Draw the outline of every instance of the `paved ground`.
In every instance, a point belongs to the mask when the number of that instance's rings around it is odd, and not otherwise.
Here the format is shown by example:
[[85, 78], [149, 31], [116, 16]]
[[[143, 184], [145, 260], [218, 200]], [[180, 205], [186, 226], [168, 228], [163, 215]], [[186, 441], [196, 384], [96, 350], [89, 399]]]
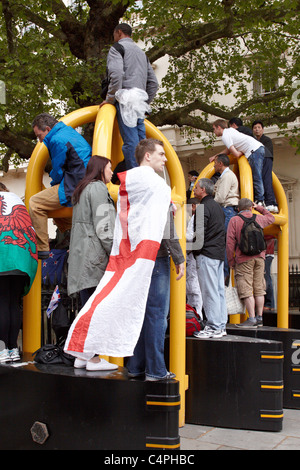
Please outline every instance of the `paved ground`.
[[267, 432], [247, 430], [240, 430], [224, 428], [219, 428], [206, 426], [187, 424], [178, 431], [181, 437], [180, 451], [195, 450], [300, 450], [300, 410], [289, 409], [285, 409], [284, 412], [282, 431], [278, 432]]

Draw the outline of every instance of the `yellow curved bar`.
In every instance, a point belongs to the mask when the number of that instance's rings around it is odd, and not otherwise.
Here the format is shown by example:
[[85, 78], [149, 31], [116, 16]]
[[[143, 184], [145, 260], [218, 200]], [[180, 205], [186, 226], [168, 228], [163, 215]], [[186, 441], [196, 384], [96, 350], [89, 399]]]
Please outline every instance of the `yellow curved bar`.
[[[263, 230], [265, 234], [277, 237], [278, 243], [278, 258], [277, 281], [277, 327], [284, 328], [288, 328], [288, 305], [289, 301], [288, 297], [289, 291], [289, 242], [288, 219], [288, 206], [286, 196], [283, 187], [274, 172], [272, 172], [273, 188], [275, 196], [279, 209], [279, 213], [274, 215], [275, 219], [274, 223]], [[230, 164], [238, 165], [239, 173], [240, 193], [242, 198], [246, 197], [253, 200], [253, 185], [252, 172], [247, 160], [244, 155], [237, 159], [229, 154]], [[212, 161], [202, 171], [197, 179], [197, 181], [201, 178], [211, 178], [214, 174], [214, 165]], [[237, 315], [229, 321], [237, 323]]]
[[[111, 105], [106, 105], [101, 108], [94, 106], [74, 111], [61, 119], [65, 124], [75, 128], [90, 122], [95, 122], [95, 126], [93, 140], [92, 153], [104, 156], [111, 159], [114, 167], [123, 159], [122, 148], [122, 141], [117, 124], [115, 107]], [[179, 426], [184, 425], [185, 405], [185, 391], [187, 387], [187, 377], [185, 373], [185, 313], [186, 309], [185, 291], [186, 281], [185, 276], [177, 282], [174, 264], [171, 265], [171, 291], [170, 310], [171, 314], [170, 331], [170, 368], [175, 374], [180, 383], [181, 407], [179, 414]], [[186, 191], [183, 171], [178, 158], [172, 146], [162, 133], [149, 121], [145, 120], [146, 135], [163, 141], [168, 161], [166, 165], [170, 180], [172, 191], [172, 199], [177, 207], [175, 222], [176, 228], [184, 255], [186, 250], [185, 231], [185, 214], [184, 207]], [[30, 292], [24, 300], [23, 343], [23, 351], [32, 352], [40, 347], [41, 335], [41, 262], [39, 262], [38, 272]], [[30, 160], [27, 173], [25, 199], [27, 207], [30, 197], [43, 189], [42, 181], [44, 168], [49, 157], [47, 148], [40, 142], [35, 148]], [[58, 211], [54, 211], [48, 216], [63, 217], [72, 216], [72, 208], [65, 208]], [[117, 200], [118, 186], [109, 183], [108, 188], [113, 198]], [[109, 358], [122, 366], [124, 358]]]
[[[185, 325], [186, 317], [186, 274], [178, 281], [176, 281], [176, 271], [173, 261], [171, 267], [170, 296], [170, 370], [176, 374], [176, 378], [180, 383], [181, 407], [179, 414], [179, 425], [184, 426], [185, 400], [185, 392], [188, 387], [188, 378], [185, 372], [186, 348], [186, 329]], [[161, 131], [154, 126], [151, 122], [145, 120], [146, 136], [163, 141], [167, 160], [166, 165], [170, 180], [172, 190], [171, 197], [177, 208], [175, 219], [175, 224], [180, 243], [184, 254], [186, 253], [185, 222], [185, 212], [186, 190], [184, 174], [176, 152]]]

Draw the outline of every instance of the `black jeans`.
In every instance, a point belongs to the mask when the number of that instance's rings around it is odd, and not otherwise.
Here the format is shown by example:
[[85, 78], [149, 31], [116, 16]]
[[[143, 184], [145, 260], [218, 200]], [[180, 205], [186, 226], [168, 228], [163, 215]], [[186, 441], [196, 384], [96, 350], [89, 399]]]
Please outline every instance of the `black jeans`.
[[24, 286], [27, 278], [23, 275], [4, 275], [0, 277], [0, 340], [4, 342], [7, 349], [12, 349], [17, 347], [17, 340], [22, 321], [21, 298], [24, 290]]
[[276, 199], [274, 194], [272, 182], [272, 174], [273, 160], [274, 159], [265, 157], [264, 160], [262, 174], [263, 183], [264, 187], [264, 201], [266, 205], [266, 206], [273, 205], [277, 205]]

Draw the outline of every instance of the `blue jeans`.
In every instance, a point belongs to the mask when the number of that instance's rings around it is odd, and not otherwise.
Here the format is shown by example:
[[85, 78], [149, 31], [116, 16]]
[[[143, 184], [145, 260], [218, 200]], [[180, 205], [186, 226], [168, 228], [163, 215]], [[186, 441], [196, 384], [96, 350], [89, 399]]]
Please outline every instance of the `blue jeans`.
[[202, 294], [204, 311], [207, 321], [206, 325], [215, 330], [221, 330], [225, 329], [228, 317], [225, 297], [224, 278], [224, 262], [216, 259], [212, 259], [200, 254], [199, 256], [196, 256], [196, 262], [197, 270], [201, 293]]
[[[231, 206], [227, 207], [223, 207], [223, 211], [225, 216], [225, 233], [227, 233], [227, 230], [230, 219], [237, 214], [236, 210]], [[230, 269], [228, 263], [226, 249], [225, 247], [225, 251], [224, 270], [224, 277], [228, 276], [230, 272]]]
[[143, 119], [138, 119], [137, 126], [133, 128], [125, 125], [122, 119], [121, 112], [120, 113], [119, 102], [114, 105], [116, 106], [117, 114], [116, 114], [118, 122], [119, 128], [120, 133], [123, 140], [123, 144], [122, 149], [126, 165], [127, 170], [138, 166], [135, 157], [135, 149], [140, 141], [146, 138], [145, 124]]
[[265, 150], [264, 146], [260, 146], [256, 151], [252, 152], [248, 159], [252, 172], [253, 181], [254, 195], [254, 200], [264, 202], [264, 188], [262, 176], [264, 160], [265, 156]]
[[169, 310], [170, 294], [170, 262], [169, 257], [159, 257], [156, 260], [152, 275], [146, 308], [144, 321], [140, 336], [134, 351], [134, 355], [129, 358], [126, 366], [130, 374], [135, 375], [141, 375], [144, 373], [148, 376], [158, 378], [166, 377], [167, 371], [164, 358], [164, 350], [165, 334], [167, 327], [167, 318]]

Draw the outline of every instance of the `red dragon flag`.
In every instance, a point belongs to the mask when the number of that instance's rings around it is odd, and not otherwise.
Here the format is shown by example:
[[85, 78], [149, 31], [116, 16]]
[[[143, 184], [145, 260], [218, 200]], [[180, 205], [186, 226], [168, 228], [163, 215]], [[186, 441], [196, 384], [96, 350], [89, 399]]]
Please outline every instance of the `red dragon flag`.
[[34, 231], [30, 217], [26, 208], [22, 200], [15, 194], [11, 192], [1, 191], [0, 194], [0, 272], [5, 272], [20, 271], [28, 275], [28, 281], [25, 286], [24, 291], [24, 296], [28, 293], [36, 274], [38, 264], [38, 260], [35, 231]]
[[132, 355], [142, 327], [151, 277], [156, 257], [166, 224], [171, 195], [170, 189], [163, 179], [155, 173], [151, 167], [141, 166], [119, 174], [120, 183], [113, 245], [107, 268], [96, 290], [78, 314], [70, 328], [65, 346], [65, 352], [84, 360], [90, 360], [95, 354], [115, 357], [124, 357]]

